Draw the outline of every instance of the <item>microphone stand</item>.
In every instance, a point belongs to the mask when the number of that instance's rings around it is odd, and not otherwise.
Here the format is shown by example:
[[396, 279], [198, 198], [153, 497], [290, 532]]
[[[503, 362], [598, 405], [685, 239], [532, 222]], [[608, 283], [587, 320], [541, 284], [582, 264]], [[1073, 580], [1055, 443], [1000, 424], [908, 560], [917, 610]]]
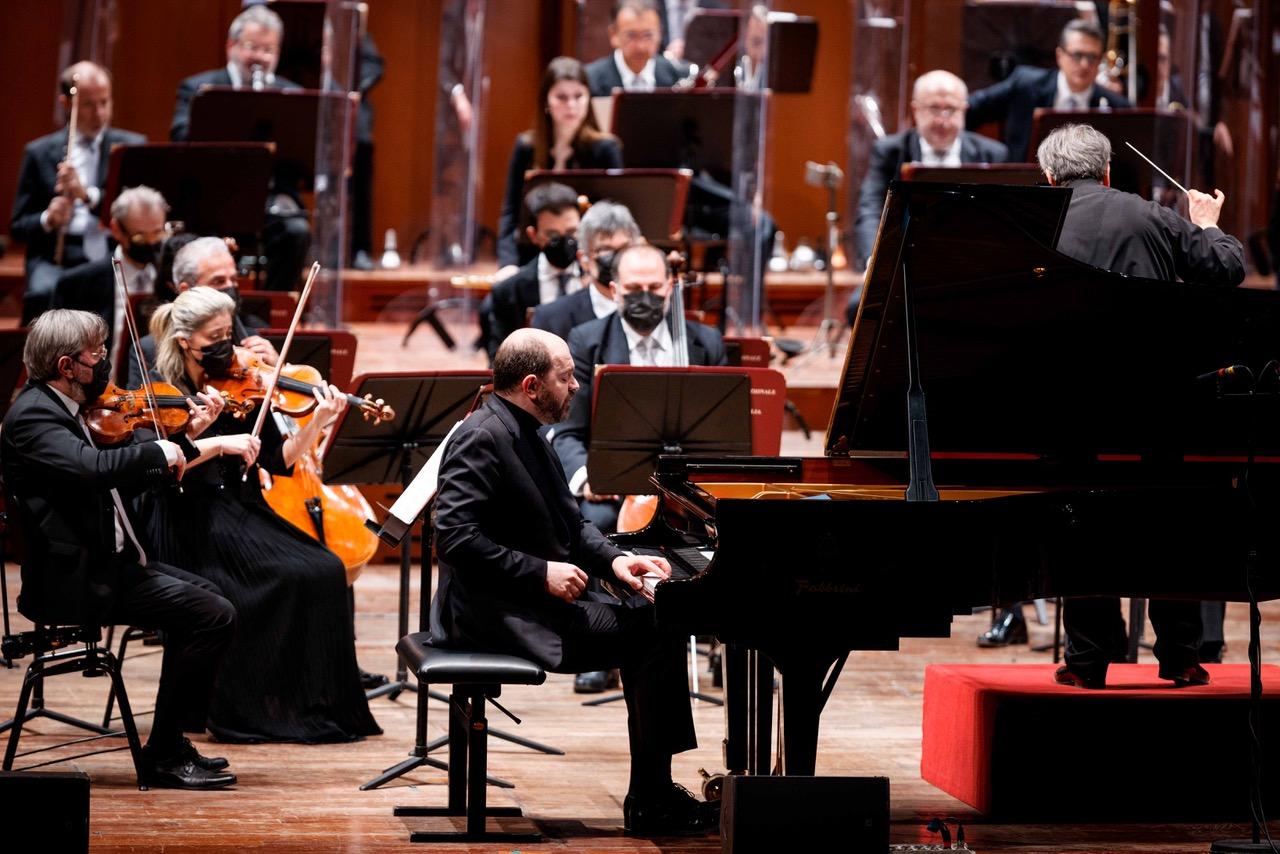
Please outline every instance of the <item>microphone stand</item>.
[[826, 256], [826, 278], [823, 301], [823, 317], [818, 330], [805, 355], [817, 354], [825, 350], [830, 358], [836, 355], [838, 341], [843, 325], [837, 317], [836, 299], [833, 262], [838, 250], [840, 236], [838, 206], [838, 190], [844, 174], [834, 163], [822, 165], [809, 161], [806, 165], [805, 181], [808, 185], [825, 187], [827, 191], [827, 210], [825, 216], [827, 227]]

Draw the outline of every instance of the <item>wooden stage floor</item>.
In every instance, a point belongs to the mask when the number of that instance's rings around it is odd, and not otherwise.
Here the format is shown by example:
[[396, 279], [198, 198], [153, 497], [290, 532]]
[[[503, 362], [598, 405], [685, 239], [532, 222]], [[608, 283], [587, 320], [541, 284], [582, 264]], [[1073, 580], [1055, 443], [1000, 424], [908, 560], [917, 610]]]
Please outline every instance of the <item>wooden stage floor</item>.
[[[440, 826], [441, 819], [402, 819], [391, 816], [393, 805], [444, 804], [444, 775], [427, 768], [376, 791], [360, 792], [358, 786], [405, 757], [413, 743], [414, 697], [405, 694], [397, 701], [375, 700], [371, 708], [386, 734], [359, 743], [328, 745], [200, 745], [205, 752], [229, 757], [240, 781], [235, 789], [218, 792], [137, 791], [127, 753], [116, 752], [75, 761], [92, 776], [92, 850], [96, 852], [358, 852], [408, 851], [408, 831]], [[978, 650], [973, 642], [988, 620], [986, 615], [957, 618], [950, 640], [905, 640], [901, 652], [854, 652], [822, 720], [819, 773], [890, 776], [894, 843], [931, 841], [922, 826], [932, 816], [956, 816], [965, 821], [970, 848], [983, 852], [1205, 852], [1213, 839], [1241, 835], [1243, 828], [1201, 825], [1013, 825], [973, 823], [974, 812], [922, 780], [919, 774], [923, 672], [928, 663], [1048, 662], [1023, 645], [1009, 650]], [[568, 676], [552, 675], [544, 686], [508, 689], [502, 701], [524, 721], [519, 728], [494, 711], [491, 724], [564, 749], [563, 758], [537, 754], [491, 739], [490, 771], [517, 784], [515, 790], [490, 789], [491, 804], [521, 806], [548, 838], [543, 845], [520, 845], [519, 850], [718, 852], [719, 837], [688, 841], [628, 839], [621, 834], [621, 805], [627, 782], [625, 711], [621, 703], [589, 709], [580, 706]], [[368, 567], [356, 585], [359, 660], [368, 669], [390, 674], [395, 666], [397, 566], [382, 564]], [[418, 331], [407, 349], [400, 346], [403, 325], [351, 324], [360, 340], [356, 371], [481, 367], [480, 356], [447, 353], [426, 328]], [[701, 747], [675, 759], [676, 779], [695, 789], [700, 768], [720, 770], [721, 710], [701, 703], [694, 707]], [[72, 675], [50, 680], [48, 707], [92, 720], [102, 714], [105, 681]], [[124, 671], [135, 710], [150, 710], [161, 659], [156, 648], [133, 647]], [[1026, 745], [1025, 782], [1054, 798], [1054, 761], [1065, 746], [1048, 733], [1042, 743]], [[1246, 621], [1243, 605], [1228, 608], [1228, 661], [1245, 662]], [[837, 383], [840, 359], [813, 359], [789, 377], [789, 382]], [[1280, 604], [1264, 605], [1264, 661], [1280, 661], [1280, 636], [1270, 627], [1280, 621]], [[0, 719], [13, 712], [23, 671], [0, 669]], [[67, 728], [41, 720], [24, 731], [24, 750], [53, 743]], [[823, 423], [815, 423], [816, 436], [807, 442], [794, 430], [784, 434], [784, 453], [820, 453]], [[0, 826], [0, 852], [41, 849], [11, 846], [17, 828]], [[445, 707], [432, 704], [431, 737], [444, 733]], [[511, 851], [512, 846], [433, 846], [440, 851]], [[1049, 638], [1051, 627], [1031, 626], [1033, 643]], [[17, 596], [19, 572], [8, 568], [10, 597]], [[1133, 767], [1122, 756], [1100, 774]], [[851, 563], [857, 560], [856, 533], [848, 549]], [[29, 625], [17, 617], [14, 630]]]

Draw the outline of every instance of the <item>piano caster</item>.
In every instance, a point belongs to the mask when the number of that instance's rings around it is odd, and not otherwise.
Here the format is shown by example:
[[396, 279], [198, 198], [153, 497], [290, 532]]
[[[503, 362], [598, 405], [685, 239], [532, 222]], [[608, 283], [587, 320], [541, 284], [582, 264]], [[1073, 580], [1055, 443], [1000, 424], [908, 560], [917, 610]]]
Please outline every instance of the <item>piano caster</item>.
[[723, 791], [724, 782], [726, 775], [721, 773], [714, 774], [707, 772], [704, 768], [700, 768], [699, 773], [703, 781], [701, 786], [704, 801], [709, 802], [717, 802], [721, 800]]

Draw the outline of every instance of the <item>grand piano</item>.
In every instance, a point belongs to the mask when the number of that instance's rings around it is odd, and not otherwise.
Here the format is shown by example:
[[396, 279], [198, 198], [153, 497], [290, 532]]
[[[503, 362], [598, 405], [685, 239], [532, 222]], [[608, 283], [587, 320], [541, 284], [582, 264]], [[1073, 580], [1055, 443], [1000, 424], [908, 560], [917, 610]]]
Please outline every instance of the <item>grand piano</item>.
[[[653, 480], [661, 505], [648, 527], [616, 538], [620, 545], [667, 555], [676, 571], [654, 591], [658, 621], [682, 633], [714, 635], [726, 643], [726, 764], [730, 772], [813, 775], [821, 709], [850, 650], [894, 650], [902, 637], [946, 637], [954, 616], [984, 605], [1041, 597], [1099, 595], [1245, 600], [1280, 596], [1275, 530], [1280, 434], [1276, 403], [1277, 371], [1263, 365], [1280, 354], [1280, 293], [1135, 279], [1091, 268], [1054, 251], [1070, 198], [1070, 189], [911, 182], [891, 186], [848, 350], [822, 458], [660, 457]], [[772, 762], [770, 725], [774, 666], [781, 676], [781, 748]], [[1202, 376], [1238, 363], [1261, 373], [1255, 395], [1243, 371]]]

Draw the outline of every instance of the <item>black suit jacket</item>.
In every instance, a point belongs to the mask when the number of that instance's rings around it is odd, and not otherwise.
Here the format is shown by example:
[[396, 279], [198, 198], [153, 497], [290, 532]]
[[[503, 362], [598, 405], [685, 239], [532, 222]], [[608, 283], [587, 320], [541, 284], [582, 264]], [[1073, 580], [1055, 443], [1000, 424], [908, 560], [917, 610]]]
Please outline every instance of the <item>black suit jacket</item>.
[[1067, 182], [1072, 191], [1072, 197], [1057, 248], [1059, 252], [1098, 268], [1131, 276], [1168, 281], [1179, 279], [1192, 283], [1232, 287], [1242, 283], [1245, 274], [1243, 248], [1238, 240], [1216, 228], [1201, 229], [1167, 208], [1137, 195], [1105, 187], [1095, 181]]
[[502, 341], [510, 334], [526, 325], [527, 309], [539, 307], [541, 300], [538, 266], [539, 255], [520, 267], [518, 271], [495, 285], [489, 296], [489, 330], [487, 347], [491, 360]]
[[434, 522], [441, 580], [432, 607], [432, 637], [437, 643], [471, 649], [506, 652], [527, 657], [550, 669], [558, 669], [562, 658], [561, 635], [570, 621], [580, 618], [578, 609], [545, 591], [548, 560], [569, 561], [597, 578], [612, 578], [611, 561], [621, 554], [592, 524], [583, 519], [550, 450], [535, 432], [522, 430], [516, 415], [494, 394], [455, 432], [442, 458]]
[[[64, 128], [28, 143], [24, 150], [11, 219], [10, 232], [13, 237], [26, 243], [26, 259], [41, 258], [52, 261], [56, 240], [56, 232], [45, 232], [40, 223], [40, 217], [53, 198], [58, 164], [66, 157], [68, 130]], [[104, 133], [94, 185], [100, 188], [105, 185], [109, 166], [109, 153], [113, 146], [146, 143], [146, 136], [129, 131], [108, 127]]]
[[[615, 89], [623, 89], [623, 81], [614, 59], [613, 51], [586, 65], [584, 70], [588, 79], [590, 92], [593, 97], [609, 95]], [[677, 67], [669, 60], [660, 54], [655, 57], [655, 88], [660, 89], [673, 87], [682, 75]]]
[[[580, 387], [572, 401], [569, 415], [563, 423], [554, 427], [552, 444], [568, 477], [587, 464], [591, 420], [594, 374], [597, 365], [630, 365], [629, 349], [621, 318], [616, 313], [581, 325], [571, 332], [567, 340], [575, 363], [575, 375]], [[685, 321], [690, 366], [715, 366], [728, 364], [721, 333], [711, 327], [700, 323]]]
[[[191, 76], [182, 80], [178, 88], [175, 108], [170, 130], [170, 139], [176, 141], [186, 140], [189, 132], [191, 102], [202, 86], [232, 86], [233, 82], [226, 66]], [[297, 84], [277, 75], [271, 88], [289, 90], [302, 88]]]
[[107, 346], [113, 349], [118, 331], [114, 327], [114, 317], [116, 290], [111, 257], [81, 264], [64, 272], [59, 277], [51, 304], [51, 308], [63, 308], [93, 312], [104, 319], [108, 329]]
[[[1004, 121], [1004, 140], [1012, 162], [1025, 162], [1035, 155], [1029, 151], [1033, 114], [1036, 107], [1053, 107], [1057, 91], [1057, 68], [1048, 69], [1028, 66], [1018, 66], [1005, 80], [970, 94], [966, 120], [967, 127], [973, 129], [992, 121]], [[1089, 98], [1089, 108], [1098, 108], [1105, 102], [1110, 108], [1124, 108], [1132, 106], [1125, 97], [1095, 84]]]
[[[877, 140], [874, 145], [868, 170], [861, 185], [856, 226], [857, 243], [860, 257], [867, 259], [873, 247], [890, 181], [899, 178], [901, 167], [904, 163], [921, 161], [922, 155], [919, 133], [914, 127], [905, 131]], [[975, 133], [964, 131], [961, 136], [961, 159], [963, 163], [999, 163], [1008, 160], [1008, 150], [1005, 145]]]
[[0, 456], [9, 511], [21, 541], [22, 590], [18, 600], [19, 610], [34, 621], [46, 623], [93, 622], [112, 605], [121, 572], [136, 564], [137, 556], [126, 539], [126, 552], [116, 556], [114, 512], [110, 488], [119, 490], [134, 531], [141, 537], [144, 527], [131, 515], [129, 496], [165, 479], [168, 466], [161, 446], [149, 441], [103, 450], [88, 443], [78, 423], [51, 389], [41, 383], [27, 383], [6, 415], [0, 434]]
[[558, 337], [567, 340], [571, 331], [578, 326], [596, 319], [588, 286], [546, 304], [541, 305], [534, 311], [530, 326], [555, 333]]
[[[499, 266], [524, 263], [536, 255], [536, 248], [526, 242], [521, 242], [518, 232], [521, 210], [524, 203], [525, 172], [533, 168], [550, 168], [550, 163], [535, 167], [533, 145], [527, 134], [521, 134], [517, 139], [512, 152], [500, 216], [497, 246]], [[567, 164], [569, 169], [605, 169], [622, 168], [623, 163], [620, 145], [615, 137], [605, 136], [581, 151], [577, 151]]]

